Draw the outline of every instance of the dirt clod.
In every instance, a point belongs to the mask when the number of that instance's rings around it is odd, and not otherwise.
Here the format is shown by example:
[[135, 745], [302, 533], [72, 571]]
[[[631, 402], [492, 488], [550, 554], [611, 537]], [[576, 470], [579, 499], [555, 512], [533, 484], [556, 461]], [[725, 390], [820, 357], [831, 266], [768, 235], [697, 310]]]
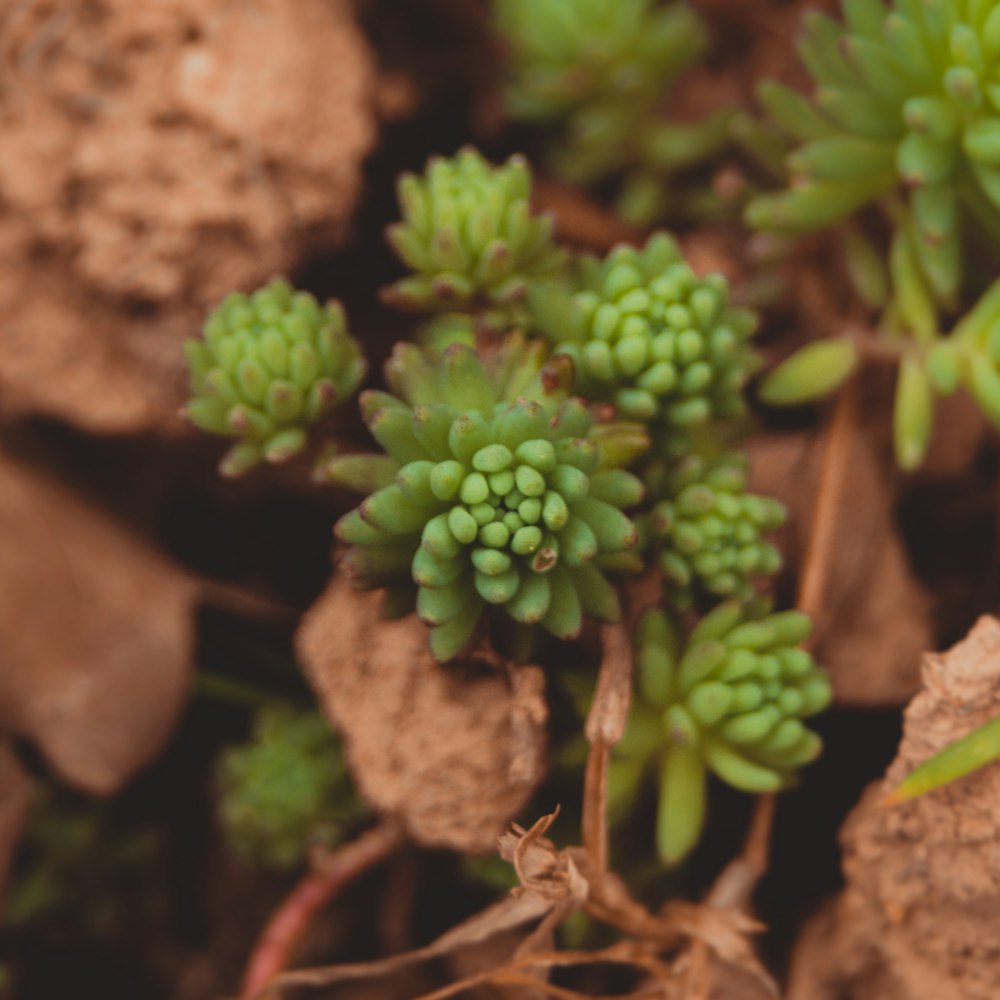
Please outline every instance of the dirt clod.
[[299, 653], [325, 710], [345, 738], [349, 760], [362, 794], [381, 812], [396, 815], [413, 838], [422, 844], [471, 852], [493, 851], [496, 838], [522, 806], [544, 773], [546, 710], [543, 675], [537, 667], [523, 667], [500, 673], [491, 665], [468, 659], [442, 666], [429, 654], [426, 628], [414, 615], [391, 623], [379, 617], [380, 596], [357, 593], [341, 574], [308, 613], [298, 636]]
[[923, 689], [905, 711], [903, 740], [884, 782], [871, 786], [842, 831], [847, 889], [832, 908], [817, 918], [800, 945], [793, 968], [791, 1000], [838, 997], [846, 993], [854, 1000], [992, 1000], [1000, 994], [1000, 950], [995, 935], [1000, 916], [1000, 846], [996, 818], [1000, 809], [1000, 769], [995, 764], [901, 806], [887, 807], [880, 800], [918, 763], [1000, 713], [1000, 620], [983, 617], [964, 640], [944, 654], [929, 654], [923, 659]]
[[223, 0], [170, 0], [140, 5], [128, 0], [39, 0], [0, 7], [0, 127], [5, 135], [0, 195], [0, 309], [4, 315], [0, 375], [5, 407], [53, 414], [96, 432], [124, 432], [167, 426], [184, 396], [180, 341], [197, 330], [208, 306], [232, 288], [246, 288], [294, 267], [306, 251], [342, 238], [360, 188], [360, 162], [374, 141], [371, 57], [346, 2], [262, 0], [236, 5]]

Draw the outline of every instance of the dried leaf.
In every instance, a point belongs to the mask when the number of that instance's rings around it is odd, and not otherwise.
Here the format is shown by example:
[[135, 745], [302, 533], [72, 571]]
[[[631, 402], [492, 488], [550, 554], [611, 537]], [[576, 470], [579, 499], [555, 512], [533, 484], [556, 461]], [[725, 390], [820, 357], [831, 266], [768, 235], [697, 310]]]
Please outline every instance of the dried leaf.
[[847, 888], [834, 907], [817, 919], [816, 929], [807, 933], [795, 957], [790, 995], [794, 1000], [850, 994], [856, 1000], [926, 1000], [987, 998], [1000, 995], [1000, 961], [995, 930], [1000, 917], [1000, 853], [997, 849], [997, 816], [1000, 811], [1000, 767], [988, 766], [962, 780], [897, 807], [882, 806], [881, 800], [914, 766], [1000, 712], [1000, 620], [983, 617], [965, 639], [943, 655], [928, 654], [923, 661], [923, 689], [907, 708], [899, 753], [883, 781], [871, 787], [842, 830]]
[[307, 614], [297, 640], [300, 655], [327, 714], [343, 734], [351, 766], [363, 795], [381, 812], [397, 816], [408, 833], [420, 843], [471, 852], [489, 851], [513, 815], [523, 806], [544, 773], [547, 709], [544, 699], [544, 676], [537, 667], [524, 667], [500, 672], [496, 664], [472, 657], [458, 663], [438, 664], [429, 653], [426, 629], [415, 616], [387, 622], [379, 616], [379, 595], [357, 593], [341, 574]]
[[112, 792], [158, 751], [177, 718], [187, 689], [193, 642], [192, 606], [196, 584], [133, 535], [71, 493], [0, 453], [0, 533], [4, 537], [3, 573], [0, 577], [0, 730], [31, 738], [65, 780], [96, 793]]

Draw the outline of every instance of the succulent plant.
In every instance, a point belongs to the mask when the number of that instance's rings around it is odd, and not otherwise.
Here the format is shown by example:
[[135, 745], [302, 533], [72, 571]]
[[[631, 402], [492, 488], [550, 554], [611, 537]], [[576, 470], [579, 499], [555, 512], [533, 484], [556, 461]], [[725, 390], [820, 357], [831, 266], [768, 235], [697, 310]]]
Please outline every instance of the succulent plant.
[[743, 456], [730, 452], [711, 461], [692, 453], [675, 462], [652, 461], [644, 471], [643, 478], [649, 492], [650, 511], [640, 519], [640, 530], [657, 549], [660, 566], [670, 589], [672, 605], [680, 610], [692, 607], [701, 597], [749, 599], [753, 595], [752, 576], [773, 574], [782, 566], [779, 551], [762, 537], [782, 525], [787, 513], [779, 501], [747, 492], [747, 462]]
[[603, 570], [610, 564], [620, 564], [637, 542], [636, 527], [623, 511], [642, 500], [641, 482], [622, 469], [649, 445], [639, 426], [599, 424], [582, 400], [567, 399], [551, 369], [543, 368], [544, 346], [513, 335], [485, 362], [467, 345], [453, 344], [440, 356], [399, 344], [387, 366], [387, 381], [397, 395], [369, 391], [362, 396], [362, 411], [371, 432], [388, 455], [334, 460], [328, 472], [333, 480], [347, 481], [351, 476], [380, 487], [337, 524], [337, 537], [352, 546], [347, 561], [361, 582], [377, 585], [402, 579], [417, 586], [416, 610], [431, 627], [431, 649], [440, 660], [450, 659], [467, 643], [487, 606], [499, 606], [516, 622], [541, 626], [559, 637], [575, 636], [586, 613], [610, 621], [619, 617], [618, 599]]
[[464, 312], [479, 312], [485, 321], [504, 331], [524, 320], [519, 308], [531, 283], [558, 275], [566, 258], [552, 241], [552, 217], [533, 213], [530, 206], [532, 178], [526, 159], [516, 154], [500, 167], [489, 164], [475, 148], [467, 147], [451, 158], [435, 157], [430, 160], [423, 177], [404, 173], [397, 184], [403, 221], [388, 228], [388, 238], [394, 249], [414, 273], [385, 288], [384, 297], [393, 306], [413, 311], [452, 314]]
[[[898, 368], [894, 404], [893, 429], [896, 458], [901, 467], [908, 470], [918, 467], [926, 455], [934, 425], [936, 397], [949, 395], [964, 387], [993, 426], [1000, 430], [1000, 280], [992, 284], [947, 335], [938, 334], [929, 300], [910, 294], [895, 312], [902, 312], [913, 318], [908, 329], [918, 331], [912, 336], [902, 336], [903, 331], [889, 326], [879, 345], [884, 358], [898, 357]], [[760, 395], [763, 401], [781, 406], [813, 401], [836, 389], [862, 361], [857, 343], [845, 337], [814, 341], [801, 348], [770, 372], [761, 384]], [[914, 321], [922, 314], [928, 317], [924, 324]]]
[[219, 759], [217, 776], [220, 792], [219, 818], [234, 849], [247, 860], [285, 868], [302, 861], [310, 843], [321, 842], [331, 845], [339, 838], [344, 825], [359, 815], [360, 806], [350, 787], [342, 747], [324, 718], [317, 713], [293, 709], [287, 706], [273, 706], [260, 710], [255, 721], [252, 741], [227, 749]]
[[1000, 247], [1000, 12], [992, 0], [894, 0], [843, 0], [843, 23], [817, 11], [807, 11], [799, 52], [818, 89], [813, 101], [774, 83], [763, 84], [759, 95], [773, 118], [801, 144], [788, 160], [794, 183], [787, 192], [759, 197], [748, 208], [748, 221], [756, 228], [807, 231], [834, 224], [870, 201], [906, 197], [910, 210], [898, 222], [910, 234], [922, 273], [939, 303], [954, 304], [962, 272], [963, 231], [967, 223], [979, 228], [994, 246]]
[[335, 300], [322, 307], [311, 294], [296, 291], [285, 281], [277, 278], [251, 295], [231, 293], [210, 315], [204, 327], [204, 339], [189, 339], [184, 346], [190, 374], [191, 397], [184, 410], [191, 422], [209, 432], [241, 439], [222, 460], [221, 471], [227, 475], [240, 475], [264, 459], [279, 463], [302, 449], [307, 441], [307, 428], [354, 392], [364, 375], [366, 365], [357, 342], [347, 333], [343, 309]]
[[659, 770], [660, 789], [656, 838], [661, 859], [672, 864], [684, 858], [697, 842], [705, 819], [706, 775], [710, 771], [735, 788], [754, 793], [775, 791], [791, 783], [799, 767], [814, 760], [821, 750], [821, 739], [802, 722], [827, 706], [832, 691], [825, 673], [799, 645], [808, 635], [812, 623], [801, 612], [766, 613], [766, 607], [727, 601], [703, 617], [683, 642], [671, 617], [656, 607], [645, 612], [636, 634], [638, 694], [624, 739], [617, 745], [608, 782], [616, 809], [632, 797], [650, 763]]
[[573, 295], [546, 288], [538, 309], [542, 330], [553, 341], [555, 353], [571, 356], [577, 371], [576, 391], [588, 399], [613, 402], [622, 418], [650, 422], [686, 445], [684, 430], [713, 418], [733, 417], [743, 412], [742, 386], [754, 358], [747, 342], [757, 323], [752, 312], [729, 305], [727, 281], [718, 274], [699, 279], [683, 258], [674, 239], [663, 233], [656, 233], [641, 250], [623, 245], [615, 248], [604, 261], [584, 257], [580, 266], [580, 290]]
[[506, 102], [511, 118], [538, 123], [560, 123], [549, 161], [556, 174], [578, 183], [591, 183], [621, 172], [627, 174], [618, 206], [635, 222], [652, 223], [663, 213], [666, 175], [696, 164], [715, 153], [725, 142], [728, 112], [722, 111], [701, 123], [670, 123], [660, 114], [674, 80], [703, 55], [708, 34], [692, 8], [680, 2], [662, 7], [653, 0], [495, 0], [495, 24], [508, 52]]

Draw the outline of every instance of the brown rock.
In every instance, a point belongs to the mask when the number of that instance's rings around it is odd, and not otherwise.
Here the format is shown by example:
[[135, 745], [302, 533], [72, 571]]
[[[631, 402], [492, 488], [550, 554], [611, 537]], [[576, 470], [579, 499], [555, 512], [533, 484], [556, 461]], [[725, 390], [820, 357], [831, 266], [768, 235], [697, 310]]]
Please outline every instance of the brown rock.
[[176, 720], [187, 689], [193, 642], [193, 582], [140, 540], [72, 494], [0, 453], [0, 536], [4, 537], [0, 579], [0, 731], [31, 738], [63, 779], [94, 793], [111, 793], [158, 751]]
[[43, 0], [12, 6], [0, 32], [0, 61], [4, 69], [0, 106], [4, 166], [0, 182], [0, 305], [3, 315], [0, 385], [7, 408], [48, 412], [97, 432], [133, 431], [166, 425], [184, 396], [180, 341], [197, 330], [207, 308], [232, 287], [248, 288], [294, 266], [309, 248], [341, 239], [360, 188], [360, 162], [372, 145], [375, 125], [368, 104], [373, 74], [368, 50], [347, 2], [263, 0], [243, 5], [220, 0], [168, 0], [146, 5], [123, 0]]
[[871, 787], [849, 819], [842, 834], [847, 890], [802, 942], [796, 956], [791, 983], [790, 1000], [848, 995], [854, 1000], [992, 1000], [1000, 995], [1000, 948], [995, 930], [1000, 922], [1000, 846], [996, 818], [1000, 809], [1000, 767], [988, 766], [966, 778], [898, 807], [883, 806], [880, 799], [921, 761], [1000, 713], [1000, 620], [983, 617], [965, 639], [943, 655], [927, 654], [923, 664], [923, 689], [905, 711], [903, 740], [884, 782]]
[[500, 671], [475, 657], [442, 666], [429, 653], [426, 627], [414, 616], [391, 622], [380, 619], [378, 594], [358, 594], [341, 575], [307, 613], [296, 642], [307, 673], [327, 713], [344, 737], [351, 767], [363, 795], [380, 811], [397, 816], [410, 835], [422, 844], [470, 852], [489, 851], [511, 818], [521, 809], [543, 775], [547, 713], [542, 671], [532, 666]]

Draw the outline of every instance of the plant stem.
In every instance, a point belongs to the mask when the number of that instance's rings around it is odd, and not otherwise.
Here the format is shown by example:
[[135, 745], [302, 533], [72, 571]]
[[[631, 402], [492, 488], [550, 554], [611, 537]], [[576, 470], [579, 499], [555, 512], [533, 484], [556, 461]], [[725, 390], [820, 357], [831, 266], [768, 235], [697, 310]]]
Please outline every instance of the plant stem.
[[285, 699], [273, 695], [252, 685], [213, 673], [201, 670], [195, 674], [194, 689], [196, 694], [214, 700], [250, 709], [255, 709], [267, 706], [284, 703]]
[[363, 834], [357, 839], [333, 851], [325, 853], [314, 863], [312, 870], [301, 879], [272, 915], [257, 941], [246, 968], [240, 996], [245, 1000], [268, 996], [267, 984], [288, 965], [295, 947], [314, 917], [345, 885], [389, 855], [402, 841], [402, 833], [393, 825], [384, 823]]
[[836, 533], [837, 518], [845, 478], [849, 465], [849, 451], [855, 428], [857, 400], [857, 379], [850, 379], [838, 397], [832, 419], [828, 428], [809, 539], [800, 579], [796, 605], [798, 609], [815, 618], [821, 609]]

